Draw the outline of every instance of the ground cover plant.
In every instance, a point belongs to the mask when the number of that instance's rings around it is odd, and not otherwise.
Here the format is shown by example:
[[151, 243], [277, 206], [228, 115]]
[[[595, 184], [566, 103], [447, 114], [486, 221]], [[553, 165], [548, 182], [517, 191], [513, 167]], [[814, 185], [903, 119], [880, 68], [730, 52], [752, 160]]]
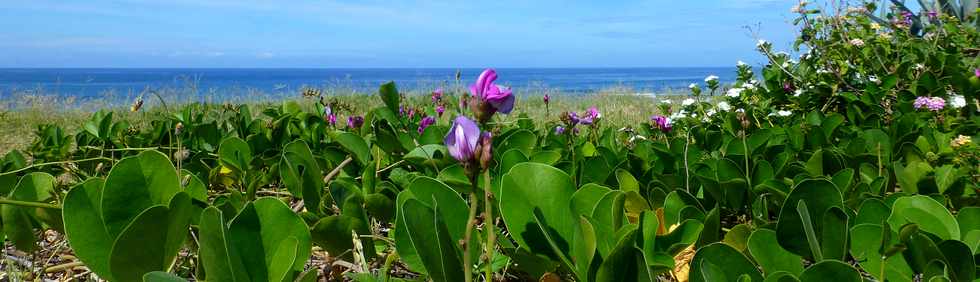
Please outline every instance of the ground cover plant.
[[[659, 108], [644, 122], [612, 122], [606, 109], [585, 106], [552, 114], [557, 97], [543, 96], [536, 103], [544, 118], [515, 113], [524, 101], [494, 81], [505, 74], [487, 68], [468, 89], [438, 89], [424, 99], [403, 97], [393, 82], [379, 86], [378, 93], [357, 105], [310, 90], [306, 98], [269, 105], [189, 105], [145, 117], [136, 125], [106, 110], [92, 115], [70, 132], [63, 124], [40, 125], [31, 146], [7, 153], [0, 162], [0, 216], [4, 239], [21, 252], [36, 252], [50, 229], [66, 237], [73, 256], [53, 270], [93, 274], [108, 281], [316, 281], [321, 278], [366, 281], [432, 280], [443, 281], [535, 280], [550, 281], [975, 281], [980, 257], [980, 149], [972, 139], [979, 137], [980, 39], [968, 5], [940, 1], [951, 8], [912, 11], [900, 4], [877, 8], [873, 3], [826, 12], [801, 2], [795, 9], [799, 14], [798, 60], [760, 40], [757, 47], [770, 61], [759, 69], [739, 63], [737, 82], [724, 86], [713, 76], [691, 86], [691, 96], [680, 101], [649, 101]], [[37, 274], [27, 268], [8, 277], [27, 278]], [[146, 111], [139, 99], [129, 111]]]

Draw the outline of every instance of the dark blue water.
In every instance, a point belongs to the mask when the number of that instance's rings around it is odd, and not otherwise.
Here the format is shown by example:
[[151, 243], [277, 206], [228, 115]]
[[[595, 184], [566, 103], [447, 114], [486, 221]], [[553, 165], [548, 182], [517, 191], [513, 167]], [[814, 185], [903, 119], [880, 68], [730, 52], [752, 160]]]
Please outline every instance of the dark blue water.
[[[424, 93], [439, 87], [454, 88], [457, 69], [441, 68], [345, 69], [115, 69], [67, 68], [63, 69], [0, 69], [0, 96], [34, 93], [80, 98], [130, 97], [148, 89], [156, 91], [183, 92], [192, 91], [213, 100], [220, 100], [224, 97], [247, 98], [252, 95], [281, 96], [293, 95], [305, 87], [313, 87], [351, 92], [372, 93], [384, 82], [395, 81], [401, 90]], [[702, 83], [707, 75], [718, 75], [723, 82], [734, 80], [734, 68], [497, 68], [499, 76], [498, 84], [511, 86], [519, 93], [547, 91], [565, 93], [588, 93], [616, 87], [637, 93], [661, 92], [667, 89], [685, 89], [691, 83]], [[462, 86], [470, 85], [482, 69], [461, 69]]]

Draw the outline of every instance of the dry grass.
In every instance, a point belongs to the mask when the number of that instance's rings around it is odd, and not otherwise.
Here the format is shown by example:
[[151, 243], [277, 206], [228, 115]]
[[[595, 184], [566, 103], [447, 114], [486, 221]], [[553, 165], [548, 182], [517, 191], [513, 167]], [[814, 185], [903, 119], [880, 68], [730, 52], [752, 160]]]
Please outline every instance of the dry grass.
[[[96, 111], [103, 109], [113, 111], [116, 119], [124, 119], [135, 125], [159, 115], [163, 115], [193, 101], [212, 101], [212, 95], [200, 96], [170, 93], [158, 97], [151, 95], [144, 96], [145, 106], [141, 113], [130, 113], [128, 108], [135, 95], [128, 95], [78, 101], [74, 98], [24, 92], [15, 95], [0, 95], [0, 156], [12, 150], [24, 150], [34, 139], [37, 126], [43, 124], [58, 124], [69, 134], [77, 133], [82, 124]], [[663, 99], [679, 100], [687, 93], [666, 93], [655, 95], [638, 95], [628, 89], [615, 88], [588, 94], [569, 94], [545, 90], [519, 92], [514, 112], [502, 120], [507, 121], [524, 114], [542, 124], [548, 121], [557, 121], [560, 113], [566, 111], [583, 112], [591, 106], [597, 106], [603, 114], [605, 124], [613, 126], [624, 126], [647, 122], [650, 115], [658, 111], [657, 106]], [[348, 113], [363, 113], [382, 104], [376, 96], [354, 93], [344, 89], [336, 91], [324, 91], [331, 94], [325, 99], [337, 101], [348, 108]], [[252, 101], [239, 97], [222, 102], [226, 104], [247, 104], [261, 107], [277, 104], [277, 94], [266, 94], [256, 93]], [[419, 108], [433, 105], [429, 96], [411, 90], [403, 104]], [[547, 109], [541, 98], [547, 93], [552, 97], [550, 105]], [[309, 103], [314, 103], [308, 98], [296, 98]], [[169, 104], [165, 108], [161, 100]]]

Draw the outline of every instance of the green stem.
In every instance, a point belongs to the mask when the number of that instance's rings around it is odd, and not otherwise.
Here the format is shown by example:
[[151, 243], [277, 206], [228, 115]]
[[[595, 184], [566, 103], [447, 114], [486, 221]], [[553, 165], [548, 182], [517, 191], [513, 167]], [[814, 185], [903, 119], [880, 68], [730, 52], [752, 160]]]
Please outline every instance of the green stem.
[[486, 232], [487, 232], [486, 253], [487, 258], [485, 274], [486, 281], [493, 281], [492, 261], [495, 249], [494, 245], [496, 238], [494, 231], [494, 227], [495, 221], [492, 215], [491, 190], [491, 186], [489, 170], [484, 170], [484, 199], [485, 211], [484, 222], [487, 227]]
[[19, 173], [27, 170], [39, 167], [54, 165], [73, 163], [77, 163], [90, 161], [103, 160], [111, 161], [113, 159], [102, 157], [96, 157], [92, 158], [82, 159], [76, 160], [72, 160], [52, 162], [34, 164], [18, 169], [6, 172], [0, 173], [0, 176], [2, 176]]
[[20, 206], [29, 207], [41, 208], [50, 209], [61, 209], [61, 207], [57, 205], [53, 204], [36, 202], [21, 201], [17, 200], [11, 200], [0, 196], [0, 205], [5, 204]]
[[743, 130], [742, 136], [742, 140], [744, 152], [745, 166], [745, 175], [746, 181], [750, 191], [752, 191], [753, 186], [752, 185], [749, 158], [750, 153], [748, 148], [746, 138], [747, 140], [747, 135]]
[[477, 202], [475, 186], [477, 186], [475, 177], [472, 177], [473, 181], [474, 189], [469, 195], [469, 201], [470, 207], [463, 242], [463, 262], [465, 282], [472, 282], [472, 265], [470, 251], [471, 247], [470, 240], [472, 235], [472, 231], [474, 227], [475, 216], [477, 211]]

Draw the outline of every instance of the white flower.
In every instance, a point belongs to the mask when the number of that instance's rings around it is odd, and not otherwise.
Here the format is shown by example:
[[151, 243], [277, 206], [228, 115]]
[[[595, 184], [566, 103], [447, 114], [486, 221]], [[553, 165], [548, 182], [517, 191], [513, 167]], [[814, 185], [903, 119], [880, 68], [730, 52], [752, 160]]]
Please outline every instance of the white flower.
[[792, 115], [792, 112], [787, 110], [781, 110], [776, 112], [776, 114], [779, 116], [784, 117]]
[[672, 101], [668, 99], [665, 99], [660, 101], [662, 104], [672, 104]]
[[801, 89], [796, 89], [794, 92], [793, 96], [795, 97], [799, 97], [803, 92], [803, 90]]
[[726, 102], [725, 101], [721, 101], [716, 105], [718, 109], [719, 109], [722, 111], [728, 111], [731, 109], [730, 105]]
[[705, 78], [705, 82], [708, 83], [717, 82], [719, 79], [719, 77], [715, 75], [709, 75], [709, 76]]
[[817, 74], [829, 74], [830, 72], [829, 70], [821, 68], [816, 71]]
[[705, 114], [710, 117], [711, 116], [713, 116], [716, 112], [715, 110], [711, 109], [712, 110], [708, 110]]
[[763, 39], [759, 39], [757, 43], [757, 48], [762, 48], [767, 45], [770, 44], [769, 42]]
[[745, 66], [749, 65], [748, 64], [740, 60], [737, 62], [737, 66], [741, 67]]
[[925, 65], [920, 63], [918, 63], [914, 65], [914, 69], [921, 71], [925, 69]]
[[743, 88], [741, 88], [735, 87], [737, 88], [732, 88], [727, 91], [725, 95], [729, 97], [736, 98], [740, 96], [742, 91], [743, 91]]
[[756, 87], [756, 82], [757, 81], [753, 80], [748, 84], [743, 85], [743, 86], [745, 89], [746, 90], [754, 90]]
[[863, 40], [856, 38], [849, 41], [850, 44], [856, 46], [856, 47], [860, 47], [864, 46], [865, 42]]
[[684, 106], [688, 106], [694, 104], [696, 102], [695, 100], [691, 98], [687, 98], [682, 101], [682, 105]]
[[954, 94], [949, 97], [948, 104], [955, 109], [961, 108], [966, 106], [966, 101], [965, 97], [961, 95], [956, 95]]
[[746, 110], [739, 108], [741, 109], [736, 109], [735, 112], [740, 113], [746, 112], [744, 111]]
[[877, 76], [873, 75], [872, 75], [868, 77], [869, 81], [873, 83], [877, 83], [876, 84], [880, 82], [880, 81]]
[[699, 85], [695, 83], [691, 83], [689, 86], [689, 89], [693, 90], [699, 88]]

